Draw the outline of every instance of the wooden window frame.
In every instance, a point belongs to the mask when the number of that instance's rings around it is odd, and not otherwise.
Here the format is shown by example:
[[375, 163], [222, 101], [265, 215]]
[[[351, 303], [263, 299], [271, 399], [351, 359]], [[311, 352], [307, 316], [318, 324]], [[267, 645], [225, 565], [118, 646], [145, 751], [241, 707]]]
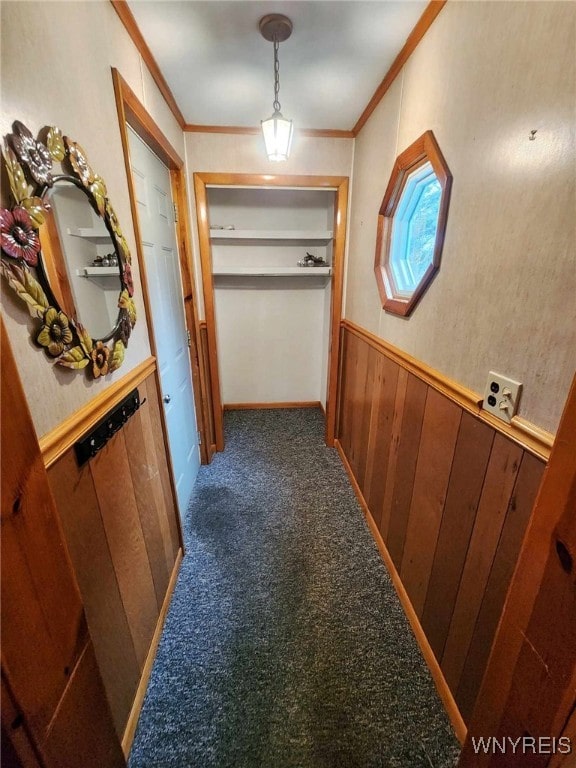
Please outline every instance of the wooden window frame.
[[[409, 316], [429, 286], [439, 269], [445, 235], [452, 180], [452, 176], [432, 131], [427, 131], [397, 157], [378, 215], [375, 263], [374, 271], [383, 309], [390, 313], [405, 317]], [[435, 244], [432, 262], [413, 291], [401, 293], [395, 290], [391, 270], [390, 260], [392, 233], [394, 217], [403, 192], [410, 175], [428, 161], [431, 165], [442, 189], [441, 195]]]

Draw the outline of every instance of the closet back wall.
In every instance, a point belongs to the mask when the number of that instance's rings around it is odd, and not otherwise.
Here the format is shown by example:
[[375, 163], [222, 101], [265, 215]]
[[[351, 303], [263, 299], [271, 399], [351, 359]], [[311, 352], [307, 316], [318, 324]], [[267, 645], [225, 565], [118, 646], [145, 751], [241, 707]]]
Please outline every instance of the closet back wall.
[[[223, 405], [274, 403], [326, 403], [328, 351], [330, 335], [331, 280], [326, 268], [299, 267], [297, 263], [310, 253], [331, 265], [335, 192], [323, 190], [305, 190], [213, 187], [208, 189], [208, 207], [211, 230], [215, 314]], [[218, 226], [235, 228], [219, 230]]]

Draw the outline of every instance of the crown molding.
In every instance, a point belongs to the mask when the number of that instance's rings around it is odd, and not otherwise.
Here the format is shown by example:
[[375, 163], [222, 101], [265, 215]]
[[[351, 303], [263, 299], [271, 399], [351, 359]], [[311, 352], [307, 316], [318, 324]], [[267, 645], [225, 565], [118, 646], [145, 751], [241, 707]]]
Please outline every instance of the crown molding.
[[429, 4], [416, 24], [403, 47], [380, 84], [352, 130], [352, 134], [356, 137], [380, 102], [423, 37], [445, 5], [448, 0], [432, 0]]
[[153, 79], [160, 91], [172, 113], [181, 128], [184, 129], [186, 122], [166, 81], [144, 38], [128, 5], [126, 0], [110, 0], [111, 3], [148, 68]]
[[[184, 132], [213, 133], [248, 135], [260, 135], [261, 131], [261, 127], [233, 126], [207, 125], [196, 124], [186, 124], [183, 128]], [[354, 138], [353, 131], [333, 129], [296, 129], [296, 133], [301, 136], [312, 138]]]

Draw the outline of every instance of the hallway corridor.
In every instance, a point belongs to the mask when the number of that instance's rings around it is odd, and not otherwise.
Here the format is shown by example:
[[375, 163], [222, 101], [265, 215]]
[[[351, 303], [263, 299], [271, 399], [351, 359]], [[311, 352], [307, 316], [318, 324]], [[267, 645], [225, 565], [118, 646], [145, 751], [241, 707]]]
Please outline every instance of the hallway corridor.
[[228, 411], [225, 420], [227, 447], [210, 465], [201, 468], [184, 528], [186, 551], [148, 689], [130, 759], [131, 768], [451, 768], [460, 749], [336, 451], [323, 446], [324, 421], [319, 409]]

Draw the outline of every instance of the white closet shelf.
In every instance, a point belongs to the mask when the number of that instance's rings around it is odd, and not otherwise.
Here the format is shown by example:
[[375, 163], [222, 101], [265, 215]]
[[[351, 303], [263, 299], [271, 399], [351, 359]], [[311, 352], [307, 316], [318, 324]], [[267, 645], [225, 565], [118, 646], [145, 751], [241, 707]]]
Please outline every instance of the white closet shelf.
[[294, 241], [319, 242], [327, 243], [333, 239], [333, 232], [328, 230], [255, 230], [241, 229], [229, 230], [211, 229], [210, 236], [212, 241], [225, 240], [251, 240]]
[[88, 240], [93, 243], [100, 244], [111, 243], [111, 239], [110, 235], [106, 230], [93, 228], [67, 228], [67, 234], [71, 236], [78, 237]]
[[119, 266], [112, 266], [110, 267], [86, 267], [76, 270], [76, 274], [79, 276], [88, 277], [113, 277], [120, 278]]
[[230, 266], [228, 267], [218, 268], [213, 271], [213, 275], [225, 275], [229, 276], [236, 275], [267, 276], [296, 276], [300, 277], [327, 276], [331, 274], [331, 266], [315, 267], [264, 267], [242, 266]]

